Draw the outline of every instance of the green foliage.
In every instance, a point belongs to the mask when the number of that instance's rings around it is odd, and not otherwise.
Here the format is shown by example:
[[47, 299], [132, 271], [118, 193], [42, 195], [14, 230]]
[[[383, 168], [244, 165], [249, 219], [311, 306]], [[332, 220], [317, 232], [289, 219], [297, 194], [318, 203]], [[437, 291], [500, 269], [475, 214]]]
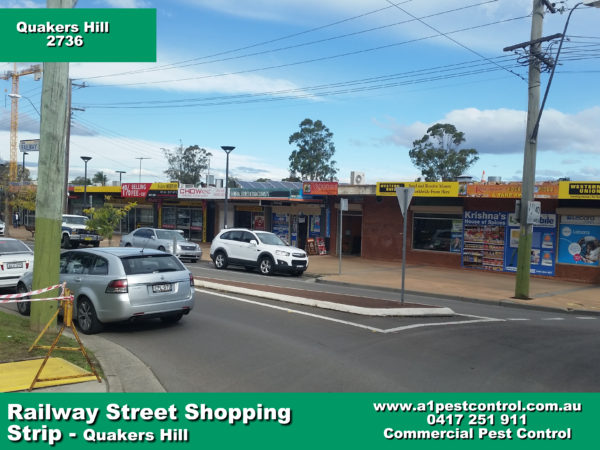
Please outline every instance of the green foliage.
[[314, 122], [308, 118], [300, 123], [300, 131], [296, 132], [289, 137], [289, 144], [296, 145], [297, 149], [292, 152], [289, 158], [290, 164], [289, 168], [291, 173], [290, 178], [295, 177], [297, 173], [302, 180], [320, 181], [331, 181], [335, 180], [338, 169], [336, 167], [336, 161], [332, 160], [335, 152], [335, 147], [332, 141], [333, 133], [319, 120]]
[[33, 186], [19, 186], [18, 190], [11, 192], [9, 202], [10, 206], [14, 209], [19, 209], [24, 210], [35, 211], [36, 203], [36, 199], [37, 189]]
[[87, 184], [86, 182], [86, 178], [81, 176], [79, 177], [77, 177], [69, 182], [69, 184], [73, 185], [82, 186], [86, 185], [90, 185], [93, 183], [92, 182], [88, 177], [87, 180]]
[[110, 196], [106, 196], [104, 206], [100, 208], [93, 208], [85, 209], [84, 213], [90, 217], [90, 218], [86, 225], [88, 229], [96, 230], [103, 238], [108, 239], [109, 243], [111, 242], [114, 232], [121, 220], [127, 213], [130, 210], [137, 205], [135, 202], [131, 202], [122, 208], [116, 208], [111, 204], [109, 202], [111, 198]]
[[107, 175], [103, 173], [105, 172], [99, 171], [93, 176], [92, 181], [92, 182], [96, 184], [100, 184], [104, 187], [108, 181]]
[[173, 181], [177, 181], [181, 184], [191, 184], [195, 185], [200, 183], [202, 174], [208, 169], [209, 159], [212, 154], [205, 149], [201, 148], [197, 145], [190, 146], [184, 149], [182, 145], [174, 150], [162, 149], [167, 160], [169, 168], [163, 172]]
[[438, 123], [429, 128], [426, 134], [421, 139], [413, 141], [413, 148], [409, 151], [409, 155], [414, 165], [420, 169], [425, 181], [429, 182], [438, 181], [452, 181], [462, 174], [479, 159], [477, 149], [457, 149], [465, 141], [464, 133], [457, 131], [454, 125]]

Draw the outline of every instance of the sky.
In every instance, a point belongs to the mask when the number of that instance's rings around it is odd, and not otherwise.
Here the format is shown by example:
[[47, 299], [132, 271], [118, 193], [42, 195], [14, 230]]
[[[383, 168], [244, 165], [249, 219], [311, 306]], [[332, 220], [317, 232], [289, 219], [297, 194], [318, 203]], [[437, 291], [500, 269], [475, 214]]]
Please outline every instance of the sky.
[[[462, 148], [476, 148], [480, 159], [466, 172], [475, 179], [501, 176], [502, 181], [521, 181], [528, 95], [526, 55], [502, 51], [506, 47], [530, 40], [532, 0], [165, 0], [78, 0], [76, 8], [157, 8], [157, 61], [152, 63], [70, 63], [69, 74], [74, 83], [69, 180], [85, 174], [81, 156], [89, 156], [88, 177], [100, 171], [118, 183], [120, 170], [123, 182], [167, 182], [165, 150], [197, 145], [211, 152], [210, 174], [221, 179], [225, 174], [225, 144], [237, 147], [230, 155], [230, 176], [249, 181], [264, 178], [279, 180], [289, 176], [289, 156], [295, 148], [287, 142], [305, 118], [320, 120], [332, 131], [339, 182], [349, 183], [351, 171], [364, 173], [368, 185], [381, 181], [415, 181], [421, 174], [408, 157], [413, 141], [420, 139], [434, 123], [451, 123], [466, 136]], [[600, 10], [581, 5], [573, 12], [540, 124], [537, 158], [536, 180], [600, 180], [600, 26]], [[18, 140], [38, 138], [42, 83], [24, 75], [20, 80]], [[10, 81], [0, 80], [3, 97], [0, 107], [0, 159], [9, 159], [10, 113]], [[579, 3], [571, 0], [555, 4], [565, 12], [544, 15], [543, 37], [563, 32], [569, 10]], [[45, 0], [0, 0], [0, 8], [45, 7]], [[37, 176], [37, 154], [28, 154], [25, 162], [34, 180]], [[0, 62], [0, 73], [13, 69], [12, 61]], [[545, 91], [549, 77], [547, 70], [542, 75], [541, 96]], [[555, 56], [558, 41], [545, 50]], [[18, 69], [37, 63], [18, 63]]]

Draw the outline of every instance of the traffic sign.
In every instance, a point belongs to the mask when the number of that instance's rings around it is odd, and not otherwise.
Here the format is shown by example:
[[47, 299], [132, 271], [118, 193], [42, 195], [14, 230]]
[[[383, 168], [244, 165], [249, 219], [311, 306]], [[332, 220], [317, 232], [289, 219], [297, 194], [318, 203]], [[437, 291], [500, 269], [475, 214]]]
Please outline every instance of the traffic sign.
[[414, 187], [396, 187], [396, 193], [400, 206], [403, 217], [406, 217], [406, 213], [410, 204], [413, 195], [415, 190]]

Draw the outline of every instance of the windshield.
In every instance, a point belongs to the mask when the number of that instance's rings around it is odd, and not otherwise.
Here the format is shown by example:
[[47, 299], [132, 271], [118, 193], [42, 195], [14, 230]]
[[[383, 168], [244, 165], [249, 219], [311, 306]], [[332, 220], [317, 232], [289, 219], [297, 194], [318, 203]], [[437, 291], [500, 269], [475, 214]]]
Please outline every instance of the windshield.
[[32, 252], [30, 248], [22, 242], [18, 240], [0, 240], [0, 254], [13, 253], [30, 253]]
[[272, 233], [258, 232], [256, 234], [262, 243], [270, 245], [288, 246], [287, 245], [287, 244], [276, 235]]
[[76, 217], [70, 216], [65, 216], [67, 217], [63, 217], [63, 221], [72, 224], [82, 225], [86, 225], [87, 220], [89, 219], [87, 217], [79, 216], [74, 216]]
[[175, 239], [179, 241], [185, 241], [185, 240], [181, 235], [179, 232], [171, 230], [156, 230], [156, 234], [158, 239], [171, 240]]

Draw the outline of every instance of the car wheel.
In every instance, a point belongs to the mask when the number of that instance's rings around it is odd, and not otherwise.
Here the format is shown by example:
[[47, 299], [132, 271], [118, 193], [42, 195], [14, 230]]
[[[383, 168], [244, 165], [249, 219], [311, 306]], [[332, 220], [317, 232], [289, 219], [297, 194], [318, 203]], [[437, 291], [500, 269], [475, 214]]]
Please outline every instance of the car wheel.
[[133, 246], [129, 243], [126, 243], [125, 246], [126, 247], [130, 247]]
[[70, 248], [70, 239], [69, 235], [65, 234], [62, 238], [62, 242], [61, 243], [63, 248], [68, 249]]
[[80, 243], [78, 242], [71, 242], [70, 244], [70, 248], [74, 249], [78, 248]]
[[273, 272], [273, 261], [270, 257], [266, 256], [265, 256], [260, 259], [259, 264], [259, 269], [260, 273], [267, 276], [272, 274]]
[[172, 314], [161, 316], [160, 318], [163, 323], [170, 324], [178, 322], [183, 316], [183, 313], [178, 313], [176, 314]]
[[94, 242], [93, 245], [93, 247], [99, 247], [100, 243], [101, 242]]
[[82, 333], [87, 334], [95, 334], [102, 330], [102, 323], [98, 319], [92, 302], [86, 298], [80, 298], [77, 303], [77, 323]]
[[197, 263], [198, 261], [198, 259], [196, 258], [192, 259], [191, 260], [192, 263]]
[[224, 252], [219, 251], [215, 255], [214, 260], [214, 264], [217, 269], [224, 269], [227, 267], [228, 263], [227, 257]]
[[[19, 313], [24, 316], [29, 316], [30, 314], [31, 303], [32, 302], [20, 300], [22, 301], [17, 302], [17, 308]], [[17, 293], [24, 293], [29, 291], [23, 283], [19, 283], [16, 288]]]
[[160, 251], [165, 252], [166, 250], [164, 246], [159, 246], [158, 249]]

